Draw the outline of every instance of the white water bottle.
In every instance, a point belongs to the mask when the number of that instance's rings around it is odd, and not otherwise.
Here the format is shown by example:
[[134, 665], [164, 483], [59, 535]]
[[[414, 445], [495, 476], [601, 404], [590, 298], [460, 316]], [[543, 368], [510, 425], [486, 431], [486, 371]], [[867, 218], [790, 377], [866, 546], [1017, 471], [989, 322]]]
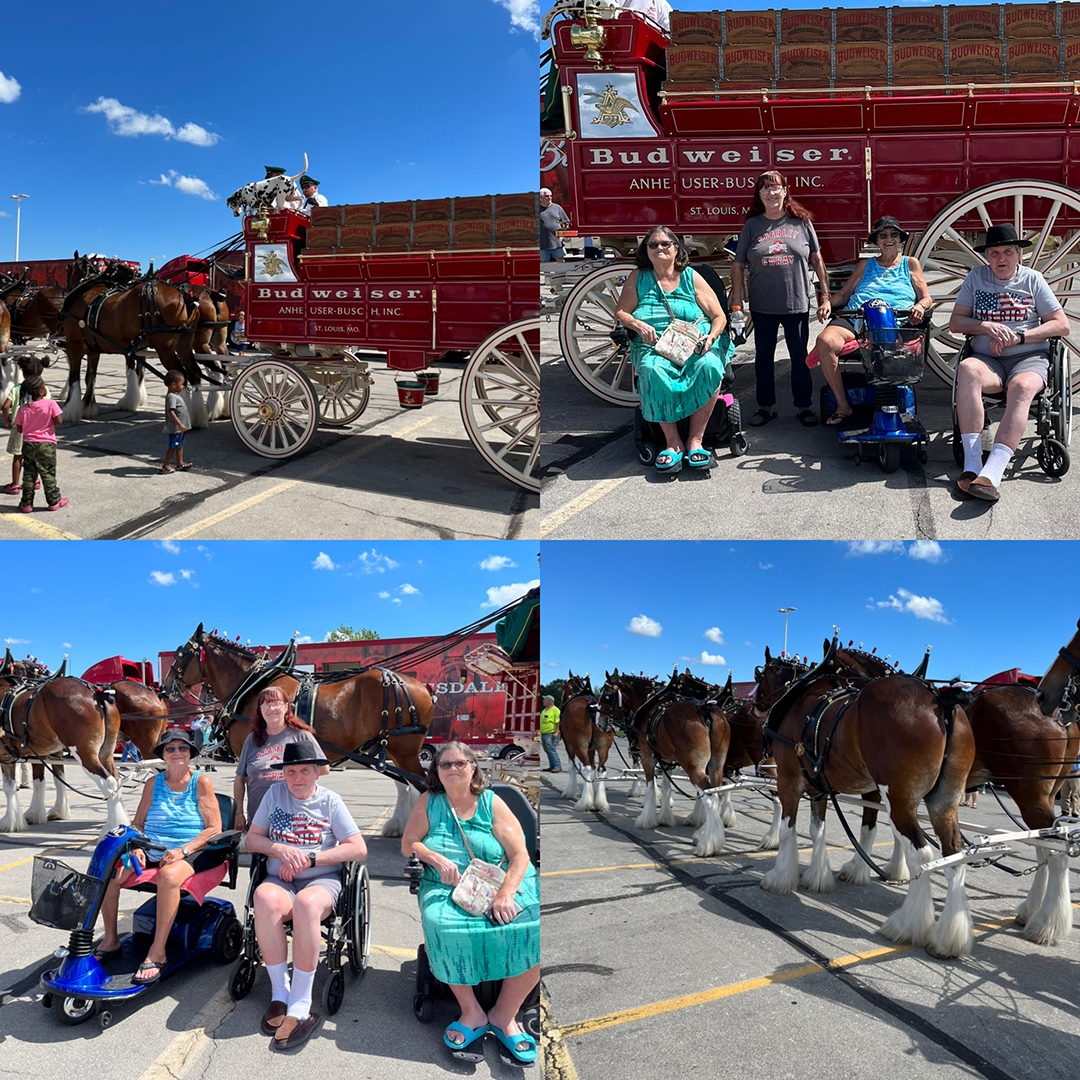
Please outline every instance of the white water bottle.
[[745, 330], [746, 324], [746, 318], [740, 306], [732, 306], [731, 313], [730, 324], [735, 335], [742, 336]]

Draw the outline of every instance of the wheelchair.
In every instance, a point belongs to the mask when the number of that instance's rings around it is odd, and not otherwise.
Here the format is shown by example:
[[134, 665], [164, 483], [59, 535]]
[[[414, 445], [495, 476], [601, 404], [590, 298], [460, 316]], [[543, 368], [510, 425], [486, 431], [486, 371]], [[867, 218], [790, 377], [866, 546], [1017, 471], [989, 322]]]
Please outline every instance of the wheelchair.
[[[448, 986], [435, 978], [429, 963], [425, 946], [422, 942], [418, 948], [413, 1010], [419, 1023], [429, 1023], [433, 1020], [436, 999], [454, 999]], [[537, 814], [523, 793], [517, 788], [507, 784], [493, 783], [490, 790], [505, 801], [522, 826], [530, 859], [539, 870], [540, 860], [538, 821]], [[540, 1043], [539, 983], [523, 1004], [518, 1023]], [[474, 990], [482, 1010], [489, 1011], [494, 1005], [501, 991], [502, 980], [482, 982]], [[417, 894], [424, 868], [414, 854], [403, 871], [410, 882], [410, 893]]]
[[[324, 986], [321, 1000], [324, 1013], [332, 1016], [340, 1009], [344, 996], [344, 959], [355, 976], [362, 976], [367, 969], [370, 956], [370, 880], [366, 864], [358, 862], [340, 864], [343, 888], [332, 912], [322, 923], [322, 933], [325, 943], [325, 957], [329, 974]], [[229, 980], [229, 994], [235, 1001], [245, 998], [253, 987], [262, 958], [255, 931], [254, 891], [267, 877], [267, 856], [253, 853], [253, 870], [248, 888], [240, 957]], [[291, 935], [292, 923], [286, 921], [286, 932]]]
[[[1049, 363], [1047, 381], [1042, 390], [1032, 400], [1035, 417], [1035, 438], [1040, 439], [1035, 457], [1045, 475], [1058, 478], [1066, 474], [1070, 466], [1069, 445], [1071, 437], [1072, 409], [1072, 382], [1069, 352], [1060, 338], [1050, 338], [1049, 343]], [[952, 386], [952, 449], [956, 465], [963, 469], [965, 458], [958, 421], [956, 397], [959, 366], [961, 361], [972, 354], [972, 337], [967, 337], [954, 366]], [[983, 395], [984, 429], [996, 418], [1000, 419], [1006, 405], [1006, 391]]]

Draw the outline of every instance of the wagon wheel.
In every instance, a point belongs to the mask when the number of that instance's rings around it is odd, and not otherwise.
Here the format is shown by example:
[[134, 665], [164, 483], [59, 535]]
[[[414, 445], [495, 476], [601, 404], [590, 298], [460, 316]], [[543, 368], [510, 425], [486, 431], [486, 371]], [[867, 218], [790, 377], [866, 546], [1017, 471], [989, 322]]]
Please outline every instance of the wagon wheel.
[[629, 262], [618, 262], [585, 277], [572, 289], [566, 299], [559, 321], [559, 340], [561, 352], [575, 377], [591, 392], [606, 401], [622, 406], [634, 406], [638, 401], [628, 349], [616, 346], [608, 336], [616, 326], [614, 314], [623, 285], [635, 266]]
[[460, 404], [462, 418], [470, 438], [485, 459], [502, 475], [529, 491], [539, 492], [539, 478], [533, 475], [539, 448], [540, 394], [539, 349], [540, 319], [528, 319], [509, 324], [492, 334], [474, 351], [463, 376]]
[[969, 269], [986, 261], [973, 247], [982, 242], [984, 231], [993, 223], [1012, 223], [1020, 237], [1032, 240], [1032, 246], [1023, 251], [1023, 264], [1042, 272], [1075, 327], [1065, 344], [1072, 358], [1073, 388], [1080, 390], [1080, 325], [1080, 211], [1080, 196], [1068, 188], [1046, 181], [1024, 180], [991, 184], [970, 191], [944, 208], [928, 225], [913, 253], [920, 261], [934, 301], [934, 328], [929, 349], [928, 364], [945, 382], [952, 382], [956, 356], [963, 343], [962, 337], [949, 332], [947, 323], [962, 283]]
[[318, 396], [311, 382], [300, 368], [286, 360], [266, 360], [253, 362], [235, 379], [230, 398], [230, 412], [233, 425], [242, 442], [256, 453], [270, 458], [286, 458], [298, 452], [311, 440], [319, 420]]
[[[366, 410], [370, 397], [370, 383], [366, 375], [366, 364], [362, 364], [354, 355], [346, 352], [333, 369], [314, 368], [311, 373], [312, 381], [317, 385], [320, 424], [332, 427], [344, 427], [356, 420]], [[343, 360], [346, 366], [344, 371], [341, 366]]]

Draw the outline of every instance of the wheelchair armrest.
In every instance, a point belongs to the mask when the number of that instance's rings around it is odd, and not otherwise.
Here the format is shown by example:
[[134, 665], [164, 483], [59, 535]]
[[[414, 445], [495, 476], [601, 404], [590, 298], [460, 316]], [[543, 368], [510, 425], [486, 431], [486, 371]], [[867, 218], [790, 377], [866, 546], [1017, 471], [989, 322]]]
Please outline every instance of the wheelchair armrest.
[[227, 830], [215, 835], [209, 839], [206, 845], [206, 850], [221, 848], [237, 847], [243, 834], [238, 830]]
[[423, 865], [414, 853], [410, 858], [404, 869], [404, 876], [409, 879], [410, 885], [410, 893], [414, 895], [418, 893], [420, 881], [424, 871]]

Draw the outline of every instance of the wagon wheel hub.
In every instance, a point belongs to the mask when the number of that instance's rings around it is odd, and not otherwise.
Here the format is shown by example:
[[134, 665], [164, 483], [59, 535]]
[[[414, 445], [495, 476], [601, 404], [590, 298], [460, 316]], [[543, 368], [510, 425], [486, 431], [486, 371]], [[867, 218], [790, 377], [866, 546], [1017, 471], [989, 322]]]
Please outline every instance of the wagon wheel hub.
[[258, 414], [261, 419], [265, 421], [273, 421], [278, 419], [281, 414], [281, 404], [279, 400], [275, 398], [267, 398], [258, 408]]

